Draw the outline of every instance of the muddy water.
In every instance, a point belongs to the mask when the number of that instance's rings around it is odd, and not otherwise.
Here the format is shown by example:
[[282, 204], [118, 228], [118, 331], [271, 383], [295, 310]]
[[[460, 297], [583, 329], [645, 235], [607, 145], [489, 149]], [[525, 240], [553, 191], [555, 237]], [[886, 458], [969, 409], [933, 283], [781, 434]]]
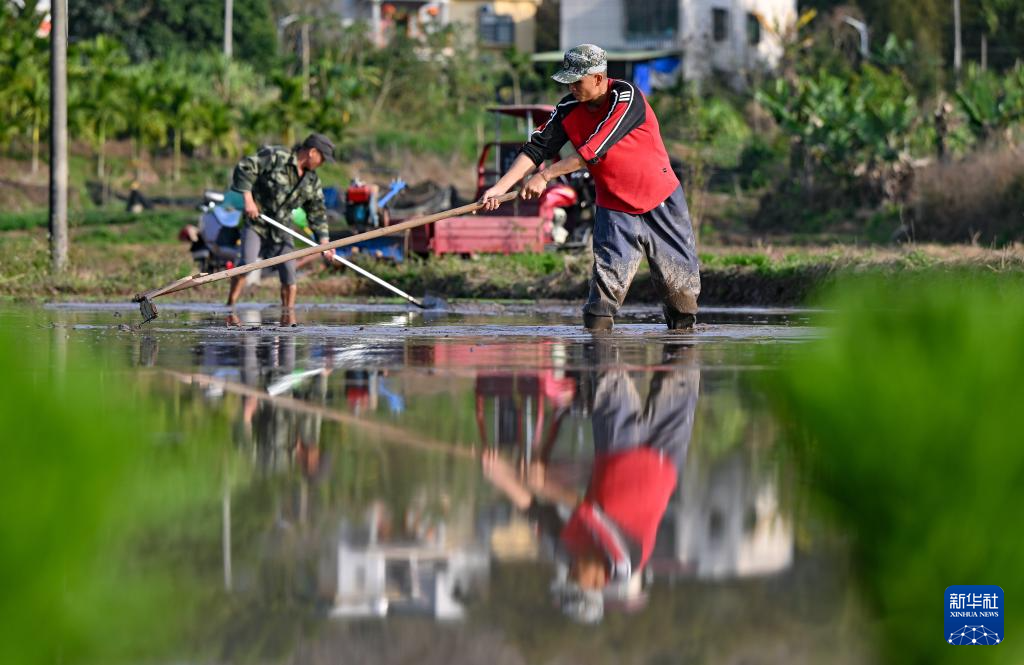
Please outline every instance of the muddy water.
[[[125, 329], [140, 316], [125, 306], [68, 305], [46, 309], [55, 338], [102, 350], [124, 366], [124, 377], [186, 417], [160, 435], [172, 441], [211, 433], [232, 461], [222, 495], [206, 509], [208, 537], [193, 546], [195, 575], [209, 587], [204, 617], [189, 617], [196, 643], [181, 646], [176, 662], [406, 663], [714, 663], [872, 662], [842, 533], [807, 508], [798, 466], [769, 407], [762, 378], [819, 334], [812, 311], [709, 310], [693, 334], [667, 334], [655, 309], [629, 308], [615, 332], [594, 337], [579, 328], [575, 307], [476, 305], [423, 313], [396, 306], [321, 306], [298, 309], [298, 326], [281, 326], [276, 308], [253, 306], [239, 309], [240, 326], [227, 327], [221, 309], [161, 304], [161, 317], [139, 331]], [[566, 616], [593, 615], [594, 598], [581, 605], [571, 561], [582, 552], [598, 552], [614, 578], [600, 595], [601, 620], [587, 626]], [[479, 460], [484, 449], [498, 452], [485, 471]], [[576, 503], [603, 508], [584, 517]]]

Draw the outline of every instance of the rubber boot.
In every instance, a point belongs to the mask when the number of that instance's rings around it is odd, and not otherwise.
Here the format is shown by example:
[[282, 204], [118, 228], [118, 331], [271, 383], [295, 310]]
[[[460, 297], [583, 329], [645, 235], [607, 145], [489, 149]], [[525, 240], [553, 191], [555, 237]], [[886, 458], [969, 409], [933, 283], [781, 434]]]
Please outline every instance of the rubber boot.
[[612, 317], [595, 315], [585, 312], [584, 311], [583, 318], [584, 327], [588, 330], [599, 331], [609, 331], [613, 329], [614, 325], [614, 321]]
[[674, 331], [685, 331], [692, 330], [696, 322], [696, 315], [691, 313], [670, 312], [666, 311], [665, 316], [668, 329]]

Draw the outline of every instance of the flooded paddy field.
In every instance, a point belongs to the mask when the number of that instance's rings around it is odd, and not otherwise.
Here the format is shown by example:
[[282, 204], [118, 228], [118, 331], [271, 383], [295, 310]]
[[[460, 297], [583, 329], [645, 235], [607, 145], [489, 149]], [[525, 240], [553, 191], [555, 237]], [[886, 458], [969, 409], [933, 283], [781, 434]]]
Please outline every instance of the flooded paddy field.
[[[135, 306], [86, 304], [4, 311], [3, 326], [35, 344], [50, 345], [51, 371], [75, 354], [99, 354], [107, 378], [146, 396], [165, 414], [159, 431], [140, 432], [136, 445], [172, 450], [197, 485], [215, 489], [182, 514], [154, 516], [147, 543], [125, 549], [129, 562], [170, 561], [188, 602], [164, 609], [185, 635], [146, 662], [369, 663], [875, 663], [868, 634], [871, 624], [853, 579], [847, 536], [809, 506], [799, 465], [772, 410], [764, 378], [823, 333], [809, 310], [724, 309], [704, 311], [693, 333], [667, 333], [655, 308], [629, 307], [612, 333], [591, 334], [580, 328], [577, 308], [560, 305], [457, 304], [448, 310], [419, 312], [402, 306], [344, 305], [299, 307], [296, 326], [281, 325], [277, 308], [252, 305], [238, 309], [238, 325], [227, 326], [224, 308], [160, 303], [160, 318], [138, 330]], [[597, 600], [579, 571], [587, 553], [601, 559], [606, 580]], [[578, 507], [597, 503], [604, 509], [587, 513]]]

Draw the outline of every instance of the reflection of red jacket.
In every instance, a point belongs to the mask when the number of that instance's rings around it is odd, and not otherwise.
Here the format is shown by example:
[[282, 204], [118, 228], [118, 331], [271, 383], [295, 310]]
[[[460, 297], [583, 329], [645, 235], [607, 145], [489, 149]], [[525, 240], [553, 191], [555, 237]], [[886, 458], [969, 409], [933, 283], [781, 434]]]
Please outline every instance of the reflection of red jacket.
[[654, 547], [658, 526], [677, 483], [678, 471], [668, 458], [648, 447], [639, 447], [623, 452], [597, 456], [586, 497], [573, 513], [560, 536], [570, 554], [581, 554], [596, 547], [607, 555], [612, 566], [613, 576], [641, 569], [646, 564]]

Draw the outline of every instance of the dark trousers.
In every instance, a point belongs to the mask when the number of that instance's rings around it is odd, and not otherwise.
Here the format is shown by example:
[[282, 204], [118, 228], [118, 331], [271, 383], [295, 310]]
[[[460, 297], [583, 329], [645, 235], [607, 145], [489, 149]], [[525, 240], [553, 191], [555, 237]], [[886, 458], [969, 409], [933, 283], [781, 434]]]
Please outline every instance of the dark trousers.
[[697, 313], [697, 298], [700, 292], [699, 266], [692, 225], [681, 184], [663, 203], [646, 213], [635, 215], [597, 207], [593, 240], [595, 257], [588, 301], [582, 310], [590, 315], [612, 317], [619, 311], [642, 258], [646, 256], [654, 283], [661, 299], [667, 316]]

